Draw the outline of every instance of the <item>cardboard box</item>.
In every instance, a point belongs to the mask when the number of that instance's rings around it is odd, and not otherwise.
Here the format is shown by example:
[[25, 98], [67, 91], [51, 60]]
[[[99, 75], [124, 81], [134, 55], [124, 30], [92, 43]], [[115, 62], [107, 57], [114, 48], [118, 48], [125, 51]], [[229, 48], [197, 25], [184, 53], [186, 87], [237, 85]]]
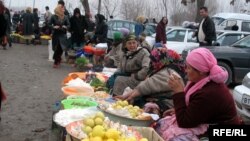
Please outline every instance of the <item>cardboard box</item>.
[[136, 129], [141, 133], [143, 137], [148, 139], [148, 141], [164, 141], [162, 137], [161, 139], [161, 137], [153, 128], [149, 127], [133, 127]]

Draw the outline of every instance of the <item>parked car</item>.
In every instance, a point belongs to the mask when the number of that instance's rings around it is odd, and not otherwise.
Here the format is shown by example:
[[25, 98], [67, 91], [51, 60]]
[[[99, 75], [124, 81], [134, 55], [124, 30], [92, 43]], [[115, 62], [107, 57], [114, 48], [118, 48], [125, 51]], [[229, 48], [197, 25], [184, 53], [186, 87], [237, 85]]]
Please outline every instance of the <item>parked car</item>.
[[[250, 35], [249, 35], [245, 37], [236, 42], [229, 46], [209, 46], [205, 48], [207, 48], [214, 54], [218, 62], [219, 67], [220, 66], [228, 72], [228, 78], [225, 82], [226, 84], [235, 83], [241, 82], [245, 75], [249, 72], [250, 72]], [[182, 55], [184, 59], [190, 51], [198, 47], [193, 47], [195, 48], [185, 49], [182, 53]]]
[[250, 32], [250, 15], [242, 13], [218, 13], [214, 15], [210, 18], [214, 21], [216, 29], [217, 30], [226, 30], [224, 29], [231, 30], [232, 28], [232, 26], [236, 25], [238, 26], [238, 30], [236, 31]]
[[[195, 31], [195, 29], [181, 27], [175, 26], [177, 27], [168, 27], [168, 30], [166, 32], [167, 40], [167, 42], [166, 46], [170, 49], [172, 49], [176, 51], [177, 53], [181, 54], [184, 49], [187, 49], [193, 47], [197, 47], [199, 46], [199, 42], [198, 44], [197, 41], [196, 37], [192, 37], [192, 36]], [[155, 43], [155, 34], [151, 35], [153, 36], [148, 36], [147, 35], [146, 40], [152, 47]]]
[[230, 45], [242, 38], [248, 35], [250, 35], [250, 32], [241, 32], [237, 31], [225, 30], [220, 30], [215, 32], [217, 32], [217, 39], [214, 43], [213, 41], [213, 45], [224, 46]]
[[[115, 32], [120, 32], [118, 31], [122, 28], [126, 28], [129, 29], [130, 32], [133, 33], [135, 32], [135, 28], [136, 22], [132, 21], [124, 20], [111, 20], [107, 22], [108, 28], [108, 32], [107, 37], [109, 40], [113, 40], [113, 36]], [[153, 23], [146, 23], [144, 26], [145, 28], [143, 32], [147, 34], [146, 35], [150, 36], [151, 35], [155, 33], [156, 27], [157, 25]]]
[[243, 80], [242, 79], [242, 84], [235, 87], [233, 91], [233, 95], [236, 105], [237, 112], [240, 114], [243, 119], [244, 121], [244, 119], [249, 121], [250, 119], [250, 72], [248, 72], [245, 76]]

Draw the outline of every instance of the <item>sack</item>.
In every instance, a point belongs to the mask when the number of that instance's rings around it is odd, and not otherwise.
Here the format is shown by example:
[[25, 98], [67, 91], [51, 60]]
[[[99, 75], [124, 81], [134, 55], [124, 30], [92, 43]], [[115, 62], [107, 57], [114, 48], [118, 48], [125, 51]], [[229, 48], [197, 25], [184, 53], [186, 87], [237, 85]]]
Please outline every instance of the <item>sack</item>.
[[106, 83], [106, 87], [110, 89], [112, 89], [114, 85], [115, 79], [119, 76], [128, 76], [132, 75], [129, 73], [119, 72], [115, 72], [114, 74], [110, 76]]

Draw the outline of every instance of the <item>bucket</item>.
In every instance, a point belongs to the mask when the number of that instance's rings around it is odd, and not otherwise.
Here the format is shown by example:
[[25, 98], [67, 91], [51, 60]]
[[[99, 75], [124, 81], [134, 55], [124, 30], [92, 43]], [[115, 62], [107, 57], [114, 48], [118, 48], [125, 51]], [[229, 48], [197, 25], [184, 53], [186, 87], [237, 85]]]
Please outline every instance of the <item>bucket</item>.
[[106, 54], [108, 47], [107, 43], [100, 43], [95, 46], [94, 55], [98, 56], [102, 56]]

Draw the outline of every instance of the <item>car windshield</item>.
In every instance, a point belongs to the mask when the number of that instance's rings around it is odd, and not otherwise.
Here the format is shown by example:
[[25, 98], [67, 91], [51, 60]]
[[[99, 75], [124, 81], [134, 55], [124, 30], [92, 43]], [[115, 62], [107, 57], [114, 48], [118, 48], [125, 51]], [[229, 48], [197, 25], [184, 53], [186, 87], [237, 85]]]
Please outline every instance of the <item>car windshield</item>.
[[169, 41], [184, 42], [185, 34], [186, 34], [186, 30], [178, 29], [174, 29], [170, 31], [167, 33], [167, 40]]
[[211, 18], [215, 24], [216, 25], [218, 25], [222, 23], [225, 19], [217, 17], [213, 17]]
[[246, 36], [245, 38], [243, 38], [232, 45], [234, 47], [246, 48], [250, 48], [250, 35]]

